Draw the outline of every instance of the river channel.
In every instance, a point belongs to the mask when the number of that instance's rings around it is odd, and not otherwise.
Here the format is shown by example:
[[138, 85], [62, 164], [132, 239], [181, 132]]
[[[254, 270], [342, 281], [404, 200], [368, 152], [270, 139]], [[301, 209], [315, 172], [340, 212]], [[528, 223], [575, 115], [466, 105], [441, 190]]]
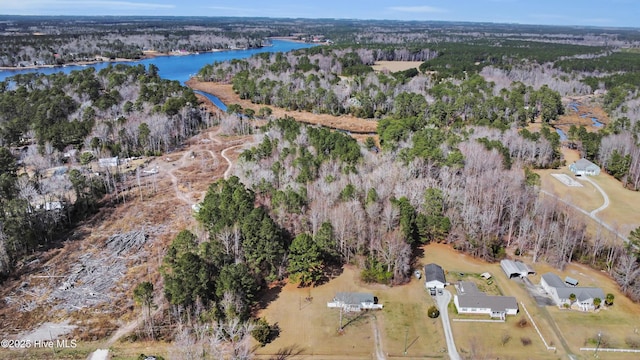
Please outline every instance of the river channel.
[[[141, 60], [128, 61], [124, 62], [103, 62], [87, 65], [70, 65], [66, 66], [20, 69], [0, 70], [0, 82], [6, 79], [17, 74], [34, 73], [52, 74], [62, 72], [67, 74], [75, 70], [82, 70], [88, 67], [92, 67], [98, 70], [105, 68], [110, 64], [129, 64], [131, 65], [142, 64], [146, 66], [153, 64], [157, 66], [159, 75], [164, 79], [177, 80], [183, 84], [203, 67], [208, 64], [236, 59], [242, 59], [247, 58], [255, 54], [267, 52], [283, 52], [315, 46], [315, 44], [311, 44], [275, 39], [271, 41], [272, 45], [263, 48], [240, 50], [230, 50], [184, 55], [168, 56], [158, 56]], [[227, 108], [218, 98], [210, 94], [196, 91], [208, 98], [217, 106], [224, 110]]]

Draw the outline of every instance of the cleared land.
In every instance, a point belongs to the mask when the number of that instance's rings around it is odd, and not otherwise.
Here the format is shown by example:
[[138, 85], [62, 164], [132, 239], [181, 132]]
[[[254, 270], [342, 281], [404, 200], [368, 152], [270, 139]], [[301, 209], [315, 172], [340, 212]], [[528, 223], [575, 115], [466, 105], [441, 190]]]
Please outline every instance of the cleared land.
[[386, 72], [385, 71], [391, 72], [395, 72], [407, 70], [413, 68], [418, 69], [423, 62], [421, 61], [378, 61], [371, 67], [376, 71]]
[[[280, 118], [289, 116], [300, 122], [311, 124], [324, 126], [329, 128], [338, 129], [361, 134], [375, 134], [377, 126], [377, 122], [373, 120], [362, 119], [349, 115], [334, 116], [326, 114], [317, 114], [301, 111], [290, 111], [279, 107], [269, 106], [273, 111], [273, 117]], [[199, 82], [195, 79], [191, 79], [185, 83], [194, 89], [206, 92], [216, 96], [226, 104], [238, 104], [245, 108], [250, 108], [257, 112], [260, 108], [266, 106], [261, 104], [254, 104], [250, 101], [241, 99], [233, 90], [231, 84], [224, 84], [212, 82]]]
[[[596, 214], [597, 218], [617, 229], [622, 234], [628, 236], [630, 231], [640, 226], [640, 219], [637, 215], [640, 211], [640, 192], [624, 189], [620, 181], [603, 172], [597, 176], [591, 176], [590, 179], [599, 185], [610, 198], [610, 206]], [[568, 187], [556, 180], [552, 174], [564, 174], [575, 180], [575, 176], [569, 169], [569, 165], [578, 160], [580, 156], [578, 151], [565, 148], [561, 149], [567, 164], [559, 169], [535, 170], [541, 177], [541, 188], [589, 212], [599, 208], [603, 203], [604, 199], [598, 190], [589, 182], [581, 181], [582, 187]], [[596, 222], [590, 219], [588, 223], [590, 229], [596, 231]]]
[[[280, 336], [272, 343], [256, 351], [265, 359], [286, 349], [295, 349], [299, 356], [291, 359], [368, 359], [375, 358], [376, 348], [373, 323], [375, 321], [380, 332], [380, 351], [390, 358], [403, 356], [405, 341], [407, 346], [407, 358], [442, 357], [447, 353], [440, 319], [431, 319], [426, 316], [428, 306], [435, 304], [425, 290], [423, 281], [414, 278], [408, 285], [393, 287], [362, 283], [359, 279], [359, 271], [355, 268], [347, 265], [341, 275], [320, 286], [311, 289], [298, 287], [293, 284], [287, 284], [275, 295], [277, 296], [259, 315], [266, 318], [271, 323], [277, 323], [282, 330]], [[343, 324], [347, 323], [343, 333], [338, 332], [340, 313], [338, 309], [327, 308], [327, 302], [331, 300], [336, 293], [341, 291], [362, 292], [372, 292], [384, 306], [384, 310], [349, 314], [343, 319]], [[305, 299], [312, 298], [310, 302]]]

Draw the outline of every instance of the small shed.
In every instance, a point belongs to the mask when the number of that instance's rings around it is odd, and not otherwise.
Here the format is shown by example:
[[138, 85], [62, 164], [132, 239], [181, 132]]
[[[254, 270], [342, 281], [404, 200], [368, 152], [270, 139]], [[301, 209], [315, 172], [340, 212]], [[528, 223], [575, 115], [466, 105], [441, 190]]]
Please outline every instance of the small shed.
[[577, 286], [579, 282], [578, 281], [577, 279], [572, 278], [568, 276], [564, 280], [566, 284], [573, 287]]
[[575, 175], [580, 176], [586, 175], [587, 176], [592, 176], [599, 175], [600, 171], [600, 167], [599, 166], [584, 158], [583, 157], [569, 166], [569, 170], [573, 172]]

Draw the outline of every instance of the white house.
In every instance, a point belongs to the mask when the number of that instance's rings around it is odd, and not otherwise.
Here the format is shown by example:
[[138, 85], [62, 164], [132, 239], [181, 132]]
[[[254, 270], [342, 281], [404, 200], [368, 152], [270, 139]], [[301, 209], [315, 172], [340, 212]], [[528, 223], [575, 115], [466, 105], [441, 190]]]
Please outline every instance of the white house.
[[425, 265], [424, 269], [425, 283], [425, 287], [428, 289], [443, 289], [446, 285], [446, 281], [444, 271], [439, 265], [433, 263]]
[[525, 277], [531, 274], [535, 274], [535, 271], [528, 265], [522, 262], [505, 259], [500, 262], [501, 267], [507, 276], [508, 278], [519, 277]]
[[377, 298], [373, 294], [367, 293], [338, 292], [331, 302], [327, 302], [327, 306], [330, 308], [341, 308], [346, 311], [352, 311], [373, 310], [382, 309], [383, 305], [377, 303]]
[[518, 312], [518, 306], [515, 297], [509, 296], [491, 296], [479, 291], [475, 283], [462, 281], [456, 285], [457, 293], [454, 297], [454, 303], [459, 314], [486, 314], [493, 318], [505, 319], [507, 315], [516, 315]]
[[588, 175], [599, 175], [600, 171], [600, 167], [599, 166], [584, 158], [583, 157], [569, 166], [569, 170], [579, 176]]
[[557, 306], [561, 307], [567, 305], [571, 307], [572, 303], [570, 299], [572, 294], [576, 296], [575, 304], [583, 311], [595, 310], [594, 299], [599, 298], [602, 302], [605, 298], [605, 295], [602, 289], [593, 287], [575, 287], [567, 285], [562, 279], [555, 274], [551, 273], [547, 273], [542, 275], [540, 284], [545, 291], [550, 295]]

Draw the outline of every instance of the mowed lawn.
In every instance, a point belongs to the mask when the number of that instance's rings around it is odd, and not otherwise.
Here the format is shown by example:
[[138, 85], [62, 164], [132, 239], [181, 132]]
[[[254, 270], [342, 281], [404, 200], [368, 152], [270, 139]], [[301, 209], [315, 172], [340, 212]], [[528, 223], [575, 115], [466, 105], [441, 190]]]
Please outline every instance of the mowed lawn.
[[[359, 279], [359, 272], [355, 267], [346, 266], [342, 274], [326, 283], [314, 288], [299, 288], [294, 284], [286, 284], [276, 297], [259, 315], [266, 318], [270, 323], [277, 323], [281, 329], [280, 336], [271, 343], [256, 350], [260, 358], [267, 358], [272, 355], [285, 351], [299, 355], [289, 359], [368, 359], [375, 358], [376, 347], [374, 333], [374, 322], [380, 333], [380, 349], [391, 358], [395, 356], [402, 357], [407, 346], [407, 358], [441, 357], [446, 355], [446, 346], [440, 319], [433, 320], [427, 317], [427, 309], [434, 302], [426, 292], [423, 281], [413, 278], [409, 284], [394, 287], [362, 283]], [[383, 310], [349, 314], [344, 317], [343, 324], [347, 324], [342, 333], [338, 332], [340, 313], [338, 309], [327, 308], [327, 302], [331, 301], [337, 292], [369, 292], [374, 294], [384, 306]]]
[[[626, 348], [625, 338], [633, 336], [636, 328], [640, 331], [640, 304], [635, 304], [621, 294], [616, 283], [607, 274], [579, 264], [571, 264], [562, 272], [542, 263], [531, 264], [530, 260], [522, 259], [533, 266], [537, 274], [529, 277], [532, 283], [539, 284], [541, 275], [547, 272], [554, 272], [562, 278], [570, 276], [579, 280], [581, 286], [597, 286], [602, 288], [605, 293], [613, 293], [615, 297], [614, 306], [595, 313], [561, 310], [554, 306], [539, 307], [532, 298], [520, 280], [506, 278], [498, 263], [487, 263], [456, 251], [448, 245], [440, 244], [431, 244], [424, 247], [423, 263], [435, 262], [444, 268], [449, 282], [457, 281], [462, 271], [466, 276], [488, 272], [493, 275], [492, 279], [504, 296], [516, 296], [520, 310], [517, 316], [508, 316], [506, 323], [451, 322], [456, 344], [461, 356], [468, 358], [547, 359], [566, 358], [567, 351], [579, 358], [593, 358], [593, 353], [581, 352], [578, 348], [596, 346], [587, 342], [589, 338], [597, 335], [598, 330], [609, 337], [611, 344]], [[520, 318], [525, 317], [522, 302], [532, 316], [548, 344], [557, 348], [554, 352], [546, 349], [542, 341], [530, 322], [522, 329], [518, 324]], [[638, 359], [640, 354], [625, 354], [603, 353], [599, 355], [601, 359]], [[450, 319], [488, 319], [488, 316], [457, 315], [450, 305]], [[531, 344], [526, 346], [522, 344], [522, 338], [531, 339]], [[503, 346], [503, 336], [508, 334], [510, 338]], [[455, 294], [455, 289], [451, 285], [448, 290]], [[564, 338], [562, 342], [557, 332]]]

